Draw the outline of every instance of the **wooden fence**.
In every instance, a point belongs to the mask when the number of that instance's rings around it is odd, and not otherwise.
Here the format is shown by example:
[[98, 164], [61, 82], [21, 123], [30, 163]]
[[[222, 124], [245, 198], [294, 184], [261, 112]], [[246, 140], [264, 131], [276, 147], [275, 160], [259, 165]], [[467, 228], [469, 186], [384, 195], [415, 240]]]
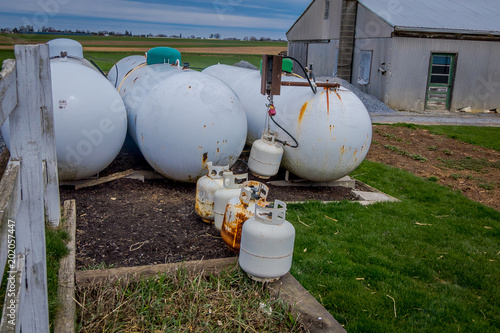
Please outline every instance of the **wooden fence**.
[[0, 75], [0, 126], [9, 118], [10, 134], [10, 159], [0, 183], [0, 277], [7, 271], [7, 283], [0, 327], [0, 332], [49, 332], [45, 236], [45, 221], [54, 227], [60, 224], [60, 207], [56, 155], [49, 54], [48, 45], [15, 45], [15, 60], [5, 60]]

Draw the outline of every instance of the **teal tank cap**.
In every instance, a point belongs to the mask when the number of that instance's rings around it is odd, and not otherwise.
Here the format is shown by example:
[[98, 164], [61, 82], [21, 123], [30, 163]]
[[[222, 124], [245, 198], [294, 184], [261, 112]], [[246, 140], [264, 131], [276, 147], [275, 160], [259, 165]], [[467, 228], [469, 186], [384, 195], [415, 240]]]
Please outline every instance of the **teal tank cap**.
[[[293, 63], [291, 59], [287, 58], [283, 58], [282, 63], [282, 70], [283, 72], [292, 73], [293, 71]], [[262, 75], [262, 59], [260, 62], [260, 72]]]
[[177, 60], [181, 63], [181, 53], [176, 49], [168, 47], [157, 47], [150, 49], [147, 53], [147, 65], [158, 64], [165, 64], [163, 63], [175, 64]]
[[293, 71], [293, 61], [291, 59], [287, 58], [283, 58], [282, 65], [282, 71], [289, 73], [292, 73]]

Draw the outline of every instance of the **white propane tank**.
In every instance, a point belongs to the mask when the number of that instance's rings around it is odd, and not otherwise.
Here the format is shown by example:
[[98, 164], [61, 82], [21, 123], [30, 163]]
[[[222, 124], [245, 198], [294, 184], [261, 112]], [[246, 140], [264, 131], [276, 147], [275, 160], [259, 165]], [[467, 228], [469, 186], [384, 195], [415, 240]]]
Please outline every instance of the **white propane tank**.
[[276, 142], [277, 132], [265, 130], [262, 135], [262, 138], [253, 142], [248, 162], [248, 167], [255, 176], [260, 178], [267, 179], [277, 174], [279, 169], [284, 151], [283, 147], [280, 143]]
[[[277, 114], [272, 118], [291, 134], [298, 142], [298, 148], [285, 146], [281, 165], [294, 174], [310, 181], [321, 182], [336, 180], [348, 174], [359, 166], [365, 157], [371, 144], [372, 130], [370, 117], [362, 101], [352, 92], [342, 87], [336, 88], [318, 88], [315, 95], [309, 87], [282, 86], [280, 95], [274, 96], [273, 100]], [[226, 83], [235, 91], [244, 107], [247, 116], [248, 128], [247, 143], [252, 143], [260, 138], [265, 127], [268, 101], [266, 96], [260, 94], [261, 78], [260, 71], [225, 65], [216, 65], [206, 68], [203, 72], [217, 77]], [[279, 139], [292, 143], [293, 139], [271, 121], [271, 129], [279, 133]], [[306, 80], [287, 75], [282, 77], [282, 82], [291, 81], [307, 82]]]
[[235, 93], [222, 81], [212, 76], [166, 63], [146, 63], [146, 58], [138, 56], [123, 58], [109, 73], [108, 79], [115, 84], [124, 101], [127, 110], [129, 134], [134, 139], [145, 158], [152, 167], [163, 175], [176, 181], [195, 182], [204, 174], [207, 161], [211, 161], [216, 165], [232, 165], [236, 162], [244, 147], [247, 126], [244, 110]]
[[241, 233], [242, 227], [246, 220], [247, 220], [254, 215], [256, 205], [265, 206], [269, 203], [266, 200], [269, 190], [267, 186], [257, 181], [249, 181], [244, 183], [239, 196], [234, 197], [229, 200], [227, 204], [221, 229], [221, 237], [232, 252], [238, 253], [240, 249]]
[[[124, 143], [127, 127], [125, 107], [121, 98], [112, 84], [87, 61], [79, 56], [83, 53], [81, 44], [75, 41], [65, 39], [49, 41], [49, 54], [56, 56], [50, 59], [52, 95], [58, 174], [60, 180], [76, 180], [83, 179], [96, 175], [110, 164], [118, 154]], [[8, 147], [10, 147], [9, 135], [10, 131], [8, 120], [2, 127], [2, 133]]]
[[285, 220], [286, 208], [286, 203], [275, 199], [274, 208], [255, 206], [255, 215], [244, 223], [242, 230], [239, 260], [239, 265], [252, 279], [263, 282], [270, 282], [278, 280], [281, 276], [285, 275], [291, 269], [295, 235], [295, 230], [292, 224]]
[[233, 172], [228, 171], [223, 173], [223, 188], [217, 190], [214, 194], [214, 225], [216, 229], [220, 231], [222, 227], [225, 212], [228, 201], [232, 198], [240, 195], [242, 185], [248, 180], [248, 174], [233, 175]]
[[223, 172], [229, 170], [229, 166], [213, 166], [212, 162], [207, 162], [207, 174], [199, 179], [196, 186], [196, 193], [195, 210], [205, 223], [214, 223], [214, 196], [215, 192], [223, 187]]

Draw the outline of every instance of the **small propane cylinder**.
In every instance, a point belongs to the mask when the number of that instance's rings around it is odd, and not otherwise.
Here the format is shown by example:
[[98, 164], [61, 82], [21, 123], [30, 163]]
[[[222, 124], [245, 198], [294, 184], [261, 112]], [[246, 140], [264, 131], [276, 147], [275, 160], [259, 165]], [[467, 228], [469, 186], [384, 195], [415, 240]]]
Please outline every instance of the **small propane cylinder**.
[[275, 200], [274, 207], [265, 207], [255, 206], [255, 216], [246, 221], [242, 228], [241, 241], [239, 260], [240, 267], [254, 280], [265, 282], [270, 282], [278, 280], [281, 276], [285, 275], [291, 268], [295, 236], [295, 230], [292, 224], [285, 220], [286, 204], [280, 200]]
[[284, 151], [283, 147], [280, 143], [276, 142], [277, 132], [265, 130], [262, 135], [261, 139], [254, 141], [248, 162], [248, 167], [255, 176], [261, 178], [266, 179], [277, 174], [280, 166]]
[[230, 166], [213, 166], [212, 162], [207, 162], [207, 175], [202, 177], [197, 181], [196, 192], [196, 198], [195, 209], [197, 214], [201, 217], [204, 222], [210, 223], [214, 223], [214, 196], [215, 192], [223, 187], [223, 172], [228, 170]]
[[224, 218], [221, 230], [221, 236], [224, 241], [233, 252], [238, 253], [240, 248], [241, 234], [242, 227], [246, 220], [247, 220], [254, 215], [256, 205], [263, 207], [269, 203], [266, 200], [269, 188], [265, 185], [256, 181], [249, 181], [243, 185], [239, 196], [234, 197], [229, 200], [225, 211]]
[[214, 225], [216, 229], [220, 231], [223, 223], [224, 215], [227, 204], [230, 199], [240, 194], [242, 186], [248, 179], [248, 174], [234, 175], [233, 172], [228, 171], [223, 173], [223, 188], [217, 190], [214, 195]]

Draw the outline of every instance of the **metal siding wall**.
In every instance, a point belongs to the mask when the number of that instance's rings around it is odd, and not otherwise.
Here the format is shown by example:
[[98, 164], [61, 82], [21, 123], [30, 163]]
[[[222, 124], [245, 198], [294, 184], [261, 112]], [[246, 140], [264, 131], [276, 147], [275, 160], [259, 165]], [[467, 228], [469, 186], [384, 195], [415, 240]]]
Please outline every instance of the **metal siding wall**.
[[359, 4], [357, 12], [356, 38], [378, 38], [391, 37], [393, 31], [394, 31], [393, 27], [383, 20], [378, 16], [374, 14], [363, 6]]
[[338, 40], [333, 40], [328, 43], [309, 43], [308, 50], [307, 63], [303, 64], [308, 66], [313, 63], [313, 70], [316, 76], [333, 76], [337, 61], [336, 56], [336, 51], [338, 47]]
[[[356, 39], [353, 63], [353, 67], [352, 84], [358, 87], [362, 91], [373, 95], [382, 101], [384, 101], [388, 77], [390, 76], [391, 64], [392, 38], [376, 38], [374, 39]], [[369, 84], [365, 85], [358, 84], [357, 82], [359, 74], [360, 52], [367, 50], [373, 50]], [[383, 75], [378, 71], [379, 67], [385, 68], [387, 74]], [[381, 64], [385, 62], [385, 66]]]
[[338, 39], [340, 36], [340, 25], [342, 4], [342, 0], [330, 0], [329, 11], [329, 16], [328, 20], [324, 20], [325, 0], [316, 0], [296, 23], [287, 34], [287, 38], [289, 41], [312, 40], [317, 40]]
[[500, 62], [498, 58], [500, 51], [500, 43], [496, 42], [447, 40], [438, 39], [394, 38], [394, 44], [393, 59], [391, 65], [391, 72], [388, 83], [386, 104], [395, 109], [403, 110], [420, 111], [424, 110], [430, 58], [432, 52], [453, 53], [458, 54], [456, 65], [455, 77], [450, 110], [454, 111], [460, 108], [469, 106], [473, 109], [480, 110], [500, 108]]
[[[307, 60], [308, 44], [304, 42], [290, 42], [288, 45], [288, 49], [287, 54], [292, 57], [293, 57], [303, 64], [305, 66], [307, 62]], [[297, 73], [301, 73], [301, 71], [297, 70], [297, 66], [298, 65], [294, 64], [294, 72]]]

